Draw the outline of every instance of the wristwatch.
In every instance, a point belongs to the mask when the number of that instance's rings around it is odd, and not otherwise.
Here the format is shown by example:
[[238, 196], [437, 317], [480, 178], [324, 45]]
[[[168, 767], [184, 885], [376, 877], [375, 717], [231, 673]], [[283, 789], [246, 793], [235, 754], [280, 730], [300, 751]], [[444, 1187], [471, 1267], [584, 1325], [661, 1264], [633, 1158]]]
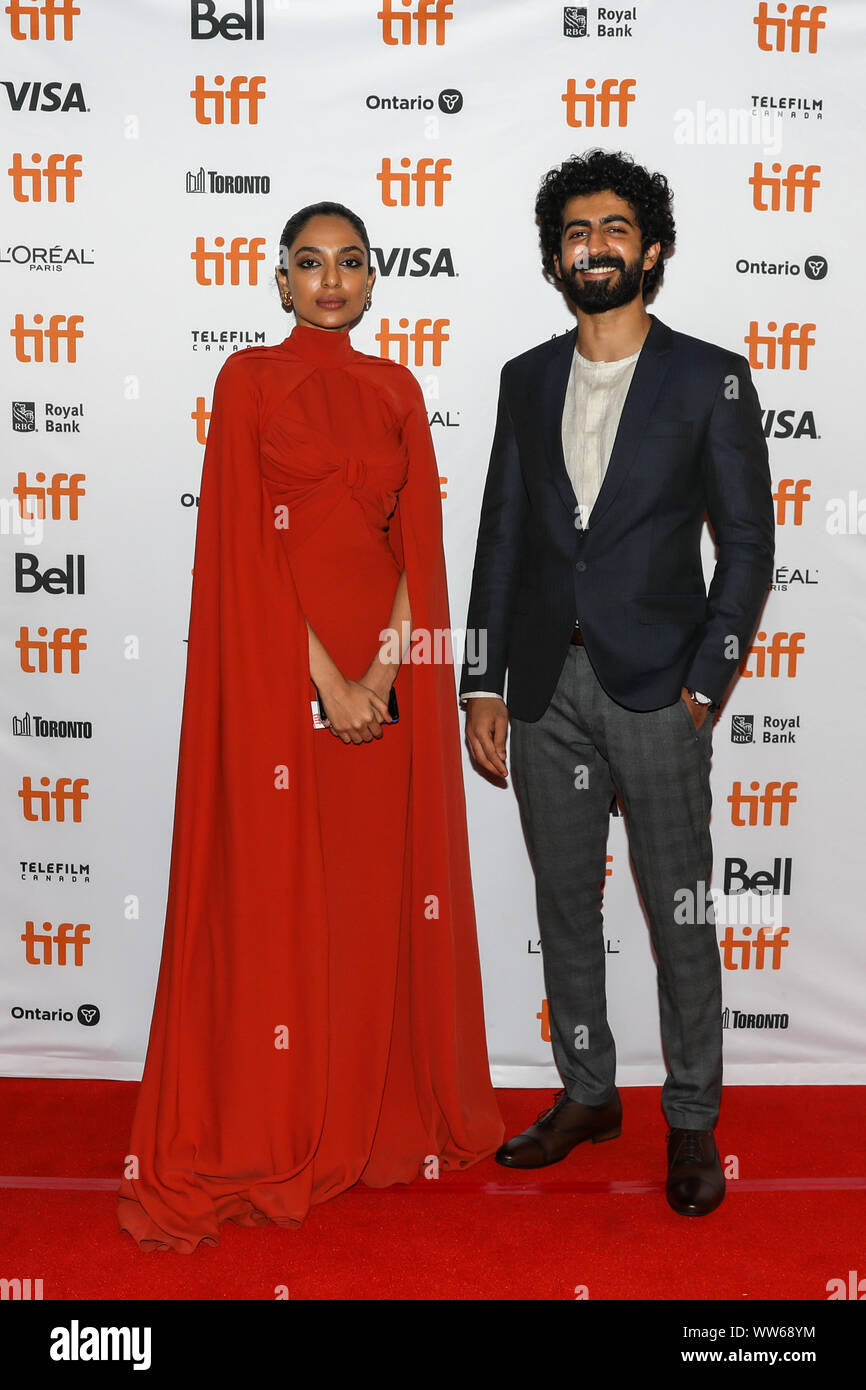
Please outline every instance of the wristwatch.
[[691, 688], [686, 687], [688, 694], [693, 701], [701, 705], [708, 705], [712, 704], [712, 699], [701, 693]]

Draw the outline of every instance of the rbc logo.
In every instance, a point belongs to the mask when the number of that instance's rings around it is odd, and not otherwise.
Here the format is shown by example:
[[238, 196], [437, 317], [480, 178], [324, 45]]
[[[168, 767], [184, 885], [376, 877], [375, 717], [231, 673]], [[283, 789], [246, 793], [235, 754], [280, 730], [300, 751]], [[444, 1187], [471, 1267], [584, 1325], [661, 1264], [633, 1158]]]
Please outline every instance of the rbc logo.
[[190, 36], [192, 40], [209, 40], [218, 37], [231, 41], [246, 40], [262, 40], [264, 36], [263, 0], [255, 0], [255, 8], [252, 0], [245, 0], [243, 13], [229, 12], [220, 19], [216, 17], [216, 0], [191, 0], [191, 25]]

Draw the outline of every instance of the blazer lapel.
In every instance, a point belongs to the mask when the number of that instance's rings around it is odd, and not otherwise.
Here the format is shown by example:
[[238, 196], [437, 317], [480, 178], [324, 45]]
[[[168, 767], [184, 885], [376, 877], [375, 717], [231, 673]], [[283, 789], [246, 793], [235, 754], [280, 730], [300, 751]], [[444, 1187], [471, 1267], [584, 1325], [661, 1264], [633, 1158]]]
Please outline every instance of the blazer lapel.
[[553, 480], [572, 523], [575, 522], [577, 503], [565, 463], [561, 439], [562, 418], [570, 372], [577, 338], [577, 327], [556, 340], [554, 352], [546, 367], [543, 380], [541, 405], [544, 428], [545, 451]]
[[670, 364], [673, 336], [669, 328], [651, 315], [651, 326], [636, 364], [624, 405], [607, 469], [587, 526], [592, 527], [610, 506], [623, 484], [633, 464], [640, 440], [652, 413], [661, 386]]

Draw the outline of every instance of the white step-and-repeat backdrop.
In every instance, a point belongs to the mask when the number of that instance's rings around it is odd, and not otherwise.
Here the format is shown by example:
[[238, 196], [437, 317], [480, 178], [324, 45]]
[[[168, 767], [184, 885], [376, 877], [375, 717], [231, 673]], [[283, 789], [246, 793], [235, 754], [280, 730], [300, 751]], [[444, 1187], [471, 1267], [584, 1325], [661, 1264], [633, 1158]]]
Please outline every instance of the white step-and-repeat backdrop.
[[[866, 534], [861, 369], [865, 0], [812, 5], [762, 0], [646, 0], [617, 8], [517, 0], [9, 0], [1, 13], [3, 133], [1, 265], [3, 304], [2, 646], [6, 655], [2, 731], [8, 775], [3, 798], [0, 1072], [7, 1075], [138, 1079], [146, 1043], [163, 928], [199, 477], [214, 377], [230, 352], [288, 335], [273, 278], [280, 230], [291, 211], [322, 197], [346, 202], [367, 221], [379, 274], [372, 311], [352, 337], [356, 347], [404, 361], [423, 384], [440, 467], [453, 626], [463, 625], [502, 362], [573, 322], [541, 272], [532, 207], [541, 175], [571, 154], [594, 146], [625, 150], [672, 180], [679, 243], [652, 311], [672, 327], [747, 354], [764, 411], [778, 519], [776, 579], [753, 646], [714, 734], [713, 820], [728, 1082], [864, 1082], [863, 812]], [[530, 867], [512, 789], [495, 789], [473, 771], [463, 750], [491, 1062], [498, 1085], [554, 1084]], [[612, 820], [605, 898], [609, 1007], [625, 1086], [662, 1080], [654, 969], [620, 819]], [[758, 893], [777, 895], [764, 922]]]

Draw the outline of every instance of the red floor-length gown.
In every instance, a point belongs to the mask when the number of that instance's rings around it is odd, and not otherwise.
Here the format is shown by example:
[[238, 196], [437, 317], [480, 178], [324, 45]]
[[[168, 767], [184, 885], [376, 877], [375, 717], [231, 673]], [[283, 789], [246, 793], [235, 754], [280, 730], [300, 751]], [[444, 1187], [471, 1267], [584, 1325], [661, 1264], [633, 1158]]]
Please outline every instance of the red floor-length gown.
[[360, 1181], [376, 1187], [414, 1180], [432, 1157], [445, 1169], [466, 1167], [495, 1151], [504, 1134], [489, 1076], [470, 873], [453, 664], [407, 659], [395, 679], [400, 717], [378, 740], [352, 746], [313, 725], [306, 617], [346, 677], [361, 678], [381, 642], [401, 571], [406, 568], [413, 634], [412, 654], [451, 653], [438, 476], [421, 391], [408, 369], [354, 351], [347, 335], [300, 326], [280, 346], [242, 350], [224, 364], [216, 384], [201, 487], [166, 927], [151, 1032], [118, 1205], [118, 1223], [145, 1248], [192, 1252], [200, 1241], [217, 1242], [220, 1222], [297, 1226], [312, 1207]]

